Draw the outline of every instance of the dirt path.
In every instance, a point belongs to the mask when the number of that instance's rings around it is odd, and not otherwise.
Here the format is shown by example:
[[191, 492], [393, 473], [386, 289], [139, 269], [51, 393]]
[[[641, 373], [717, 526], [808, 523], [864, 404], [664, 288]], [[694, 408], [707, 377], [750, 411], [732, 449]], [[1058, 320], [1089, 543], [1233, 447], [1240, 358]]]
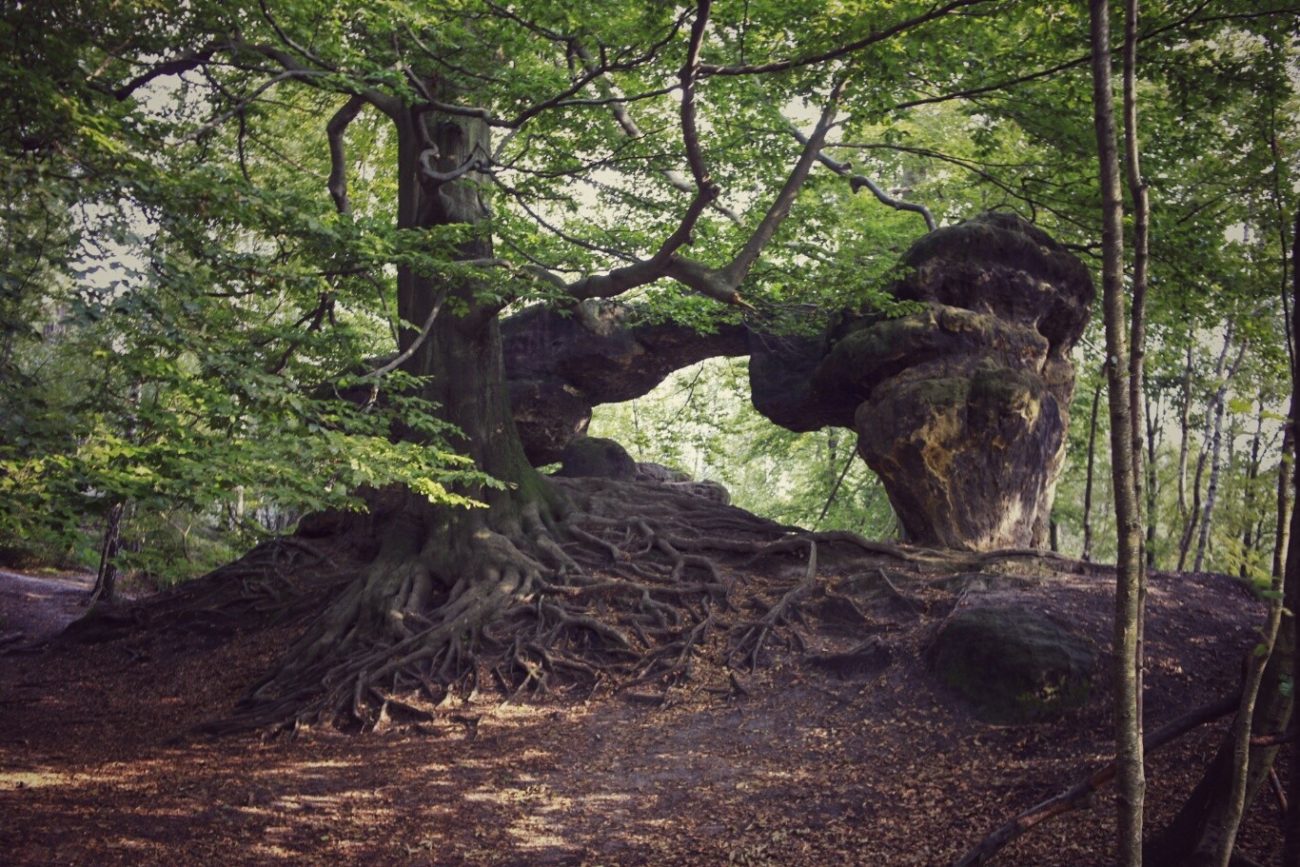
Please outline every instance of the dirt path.
[[19, 642], [28, 645], [43, 641], [55, 635], [83, 613], [86, 599], [94, 583], [94, 576], [87, 573], [62, 573], [50, 576], [29, 574], [10, 570], [0, 570], [0, 647]]
[[[1105, 702], [1056, 724], [1013, 727], [978, 724], [928, 676], [919, 658], [927, 624], [890, 634], [894, 660], [885, 671], [836, 679], [780, 654], [756, 675], [740, 674], [746, 692], [728, 688], [732, 672], [703, 666], [689, 688], [670, 690], [664, 703], [608, 695], [515, 705], [485, 699], [455, 707], [424, 729], [352, 737], [324, 734], [266, 744], [254, 738], [196, 739], [187, 732], [231, 704], [292, 638], [290, 631], [250, 633], [216, 644], [153, 635], [98, 645], [56, 644], [43, 653], [0, 656], [0, 861], [16, 865], [277, 864], [559, 865], [604, 864], [942, 865], [950, 862], [1007, 814], [1054, 792], [1105, 756], [1110, 735]], [[1165, 720], [1230, 688], [1256, 616], [1227, 580], [1158, 578], [1151, 598], [1152, 716]], [[1109, 799], [1102, 797], [1098, 808], [1045, 826], [1004, 853], [1003, 864], [1087, 867], [1111, 862]], [[86, 580], [0, 576], [2, 612], [31, 636], [44, 635], [76, 613]], [[1218, 729], [1206, 729], [1151, 761], [1152, 824], [1165, 820], [1215, 748]], [[1108, 583], [1080, 578], [1055, 593], [1084, 622], [1109, 610]], [[1265, 861], [1276, 843], [1277, 804], [1261, 799], [1246, 829], [1248, 851]]]

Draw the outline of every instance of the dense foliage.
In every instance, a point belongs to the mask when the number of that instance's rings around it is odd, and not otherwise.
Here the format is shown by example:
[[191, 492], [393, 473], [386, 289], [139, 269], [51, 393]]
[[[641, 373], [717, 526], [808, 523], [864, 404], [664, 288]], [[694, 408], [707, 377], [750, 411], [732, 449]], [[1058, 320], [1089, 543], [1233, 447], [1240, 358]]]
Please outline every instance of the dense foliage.
[[[568, 279], [649, 255], [678, 222], [684, 195], [675, 79], [692, 10], [631, 4], [384, 4], [194, 4], [168, 11], [91, 3], [11, 4], [3, 18], [4, 172], [0, 521], [10, 542], [87, 550], [107, 506], [125, 500], [136, 535], [174, 524], [258, 534], [257, 515], [278, 528], [301, 512], [350, 501], [358, 485], [403, 482], [440, 499], [471, 469], [444, 447], [418, 448], [389, 436], [395, 418], [437, 443], [443, 432], [397, 371], [365, 379], [394, 343], [394, 268], [401, 263], [463, 281], [472, 275], [448, 255], [469, 231], [492, 233], [501, 265], [480, 290], [515, 304], [556, 297], [556, 285], [536, 276], [537, 264]], [[808, 126], [836, 77], [850, 82], [827, 153], [946, 222], [999, 206], [1023, 212], [1087, 255], [1097, 250], [1082, 10], [1071, 5], [962, 2], [947, 10], [920, 4], [727, 4], [714, 11], [699, 99], [701, 148], [723, 197], [693, 228], [692, 256], [720, 265], [744, 239], [800, 148], [788, 125]], [[1169, 4], [1144, 9], [1143, 119], [1154, 208], [1150, 372], [1155, 468], [1156, 563], [1174, 565], [1199, 455], [1221, 478], [1208, 538], [1208, 568], [1267, 572], [1274, 522], [1265, 519], [1278, 462], [1286, 349], [1281, 302], [1297, 143], [1292, 19], [1258, 4]], [[736, 488], [738, 500], [787, 521], [829, 523], [889, 534], [882, 493], [855, 464], [830, 498], [853, 443], [829, 432], [797, 439], [744, 415], [743, 376], [716, 365], [681, 396], [639, 406], [640, 428], [610, 427], [645, 457], [692, 465]], [[416, 98], [404, 69], [433, 57], [458, 84], [457, 98], [515, 124], [498, 136], [486, 184], [493, 217], [484, 227], [399, 230], [392, 221], [394, 138], [368, 108], [347, 128], [349, 210], [340, 214], [324, 193], [330, 167], [324, 122], [346, 96], [369, 88]], [[925, 229], [917, 214], [887, 209], [831, 171], [816, 171], [743, 290], [755, 316], [781, 324], [794, 305], [834, 310], [873, 299], [903, 248]], [[1081, 545], [1087, 444], [1097, 351], [1081, 355], [1069, 463], [1056, 508], [1063, 550]], [[657, 280], [630, 293], [656, 314], [705, 327], [738, 311]], [[1105, 485], [1098, 485], [1090, 514], [1099, 558], [1109, 557]], [[1224, 397], [1217, 388], [1241, 346], [1248, 349]], [[761, 65], [828, 57], [764, 76]], [[234, 61], [223, 65], [185, 61], [222, 50]], [[379, 398], [360, 405], [338, 397], [369, 389]], [[295, 77], [282, 53], [318, 71]], [[1224, 406], [1221, 446], [1213, 448], [1217, 406]], [[744, 493], [776, 485], [781, 502]], [[914, 18], [897, 39], [872, 36]], [[1219, 374], [1215, 362], [1226, 340], [1233, 348]], [[155, 78], [150, 64], [176, 62]], [[1093, 475], [1105, 479], [1104, 448]]]

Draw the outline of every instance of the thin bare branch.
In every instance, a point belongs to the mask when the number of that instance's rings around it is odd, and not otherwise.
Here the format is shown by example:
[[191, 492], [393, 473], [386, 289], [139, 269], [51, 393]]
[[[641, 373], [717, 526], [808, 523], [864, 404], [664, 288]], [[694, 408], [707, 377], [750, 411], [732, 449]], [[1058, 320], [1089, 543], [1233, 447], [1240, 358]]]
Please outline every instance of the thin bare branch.
[[727, 76], [748, 75], [772, 73], [819, 64], [842, 58], [907, 31], [945, 16], [959, 9], [981, 5], [994, 0], [953, 0], [947, 3], [873, 33], [853, 42], [826, 51], [800, 58], [753, 65], [729, 66], [705, 65], [700, 68], [700, 76], [707, 77], [716, 75]]
[[[1066, 790], [1026, 809], [989, 834], [955, 863], [955, 867], [971, 867], [985, 863], [1009, 843], [1043, 822], [1053, 818], [1091, 805], [1093, 793], [1114, 779], [1117, 769], [1117, 763], [1113, 761], [1088, 775]], [[1144, 738], [1147, 750], [1152, 752], [1200, 726], [1224, 716], [1236, 709], [1240, 695], [1235, 694], [1196, 709], [1148, 733]]]
[[835, 84], [814, 130], [806, 143], [798, 161], [761, 222], [735, 259], [725, 269], [727, 279], [737, 288], [788, 215], [793, 203], [816, 161], [837, 113], [839, 100], [847, 81], [842, 78]]
[[[826, 154], [824, 150], [818, 150], [817, 160], [837, 174], [849, 180], [851, 191], [856, 193], [863, 187], [867, 188], [880, 202], [895, 209], [917, 213], [923, 217], [929, 231], [935, 231], [937, 225], [929, 209], [923, 205], [908, 202], [892, 197], [866, 176], [853, 173], [849, 164], [839, 162]], [[796, 128], [791, 126], [792, 134], [806, 147], [809, 142], [809, 138]]]
[[283, 44], [318, 66], [331, 71], [337, 71], [337, 67], [325, 61], [316, 54], [293, 39], [281, 28], [270, 12], [265, 0], [259, 0], [259, 4], [263, 17]]
[[435, 301], [422, 327], [420, 332], [410, 346], [382, 366], [362, 376], [362, 380], [374, 379], [385, 375], [396, 369], [415, 354], [431, 333], [435, 321], [443, 305], [443, 299], [441, 294]]

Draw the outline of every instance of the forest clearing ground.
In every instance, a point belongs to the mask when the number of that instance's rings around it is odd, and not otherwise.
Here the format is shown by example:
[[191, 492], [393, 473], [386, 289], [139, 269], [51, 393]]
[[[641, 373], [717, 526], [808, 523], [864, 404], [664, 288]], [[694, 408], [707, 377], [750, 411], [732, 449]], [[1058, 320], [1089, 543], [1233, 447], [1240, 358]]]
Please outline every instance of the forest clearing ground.
[[[770, 639], [771, 659], [754, 673], [722, 667], [721, 635], [699, 654], [693, 680], [671, 690], [555, 697], [502, 705], [498, 694], [451, 706], [431, 724], [352, 737], [322, 733], [264, 743], [254, 737], [194, 738], [192, 727], [231, 708], [249, 682], [267, 669], [301, 627], [279, 626], [221, 636], [151, 633], [94, 646], [63, 641], [44, 650], [0, 656], [0, 859], [13, 864], [680, 864], [948, 864], [1008, 815], [1056, 792], [1105, 758], [1111, 728], [1104, 700], [1056, 724], [1004, 728], [977, 722], [926, 674], [920, 650], [955, 594], [926, 588], [920, 618], [881, 629], [891, 660], [882, 670], [835, 675]], [[1260, 613], [1225, 576], [1154, 576], [1150, 600], [1148, 718], [1158, 723], [1231, 691]], [[1040, 827], [1003, 852], [1001, 864], [1099, 866], [1111, 861], [1111, 801], [1103, 794], [1095, 808]], [[6, 627], [40, 637], [72, 612], [80, 582], [1, 573], [0, 591]], [[1211, 756], [1223, 723], [1194, 733], [1151, 759], [1151, 827], [1169, 817]], [[1100, 576], [1059, 575], [1043, 591], [1044, 606], [1084, 627], [1099, 644], [1107, 641], [1112, 582]], [[1265, 793], [1246, 824], [1242, 850], [1264, 862], [1278, 843], [1278, 804]]]
[[94, 583], [94, 576], [87, 573], [71, 572], [59, 572], [52, 574], [29, 574], [18, 571], [0, 569], [0, 646], [41, 641], [54, 636], [84, 612], [85, 602]]

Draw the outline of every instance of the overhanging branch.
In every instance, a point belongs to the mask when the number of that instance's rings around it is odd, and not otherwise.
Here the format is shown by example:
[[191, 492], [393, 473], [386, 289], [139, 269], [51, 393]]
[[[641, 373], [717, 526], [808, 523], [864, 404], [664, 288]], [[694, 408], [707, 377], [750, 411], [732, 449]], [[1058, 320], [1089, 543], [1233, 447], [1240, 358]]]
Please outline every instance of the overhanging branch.
[[347, 128], [357, 116], [366, 102], [360, 95], [354, 95], [335, 113], [327, 125], [327, 131], [331, 162], [331, 170], [327, 183], [328, 189], [340, 214], [350, 213], [347, 191], [346, 162], [344, 135]]
[[[849, 164], [842, 163], [830, 157], [820, 149], [817, 154], [817, 160], [837, 174], [849, 180], [851, 191], [856, 193], [863, 187], [867, 188], [881, 203], [898, 210], [908, 211], [920, 214], [925, 221], [929, 231], [935, 231], [937, 225], [930, 211], [923, 205], [907, 202], [890, 196], [869, 178], [863, 175], [853, 173]], [[796, 128], [792, 127], [791, 130], [796, 139], [806, 146], [810, 140]]]

